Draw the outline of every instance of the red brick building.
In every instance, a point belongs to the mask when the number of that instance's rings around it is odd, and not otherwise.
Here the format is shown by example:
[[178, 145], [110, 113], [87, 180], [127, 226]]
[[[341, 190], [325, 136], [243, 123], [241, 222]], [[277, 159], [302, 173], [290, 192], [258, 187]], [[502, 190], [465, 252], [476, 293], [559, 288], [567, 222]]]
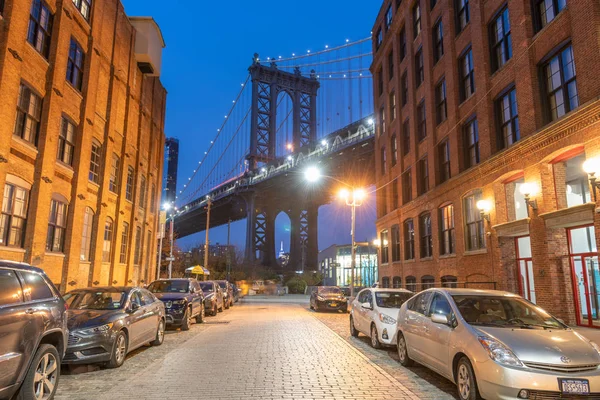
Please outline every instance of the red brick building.
[[0, 181], [4, 193], [0, 218], [0, 258], [26, 262], [41, 267], [63, 291], [90, 285], [123, 285], [138, 284], [153, 279], [156, 269], [156, 237], [162, 174], [166, 93], [159, 80], [161, 54], [164, 43], [158, 26], [151, 18], [128, 18], [119, 0], [0, 0]]
[[520, 293], [570, 323], [600, 327], [600, 274], [597, 249], [600, 242], [600, 210], [583, 163], [600, 157], [600, 3], [596, 0], [387, 0], [383, 4], [373, 29], [374, 60], [372, 65], [378, 132], [376, 141], [378, 218], [377, 226], [382, 244], [380, 284], [415, 289], [439, 285], [496, 288]]

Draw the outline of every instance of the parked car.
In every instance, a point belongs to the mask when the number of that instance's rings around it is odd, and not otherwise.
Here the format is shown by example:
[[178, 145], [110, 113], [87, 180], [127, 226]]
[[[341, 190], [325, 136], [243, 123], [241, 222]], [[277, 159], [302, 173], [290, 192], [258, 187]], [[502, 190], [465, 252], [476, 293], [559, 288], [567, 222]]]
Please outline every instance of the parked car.
[[237, 287], [237, 285], [232, 283], [231, 285], [232, 287], [234, 303], [237, 303], [239, 300], [240, 292], [241, 292], [240, 288]]
[[68, 305], [68, 322], [69, 334], [67, 350], [63, 363], [68, 364], [76, 364], [103, 363], [110, 368], [118, 368], [123, 364], [128, 353], [148, 343], [157, 346], [163, 344], [166, 321], [164, 304], [146, 289], [135, 287], [93, 287], [69, 292], [64, 297]]
[[205, 313], [204, 299], [203, 292], [197, 280], [190, 278], [182, 278], [180, 279], [163, 279], [154, 281], [148, 286], [148, 290], [152, 293], [165, 304], [166, 318], [167, 326], [176, 327], [180, 327], [184, 331], [189, 330], [193, 320], [200, 324], [204, 321]]
[[67, 325], [66, 306], [58, 291], [42, 270], [25, 264], [6, 261], [0, 261], [0, 398], [37, 399], [52, 399], [59, 383], [61, 358], [63, 358], [67, 340]]
[[353, 301], [349, 319], [351, 335], [355, 337], [362, 333], [370, 337], [372, 347], [377, 349], [382, 347], [382, 345], [395, 345], [396, 341], [397, 323], [398, 313], [402, 304], [413, 296], [413, 292], [403, 289], [381, 289], [371, 288], [361, 290]]
[[233, 294], [233, 290], [231, 285], [228, 281], [224, 280], [217, 280], [219, 281], [215, 281], [221, 288], [223, 291], [224, 303], [224, 307], [225, 309], [229, 309], [234, 303]]
[[399, 314], [397, 341], [399, 358], [402, 365], [409, 366], [415, 361], [424, 365], [451, 380], [457, 385], [459, 398], [463, 400], [486, 399], [579, 398], [600, 396], [600, 346], [588, 340], [539, 307], [514, 294], [500, 291], [465, 289], [429, 289], [418, 294], [402, 305]]
[[201, 288], [203, 292], [205, 310], [208, 315], [216, 316], [218, 312], [223, 312], [224, 303], [223, 292], [220, 286], [213, 281], [201, 281], [199, 283]]
[[336, 311], [340, 310], [344, 312], [348, 312], [348, 300], [340, 288], [336, 286], [318, 286], [312, 291], [310, 299], [310, 308], [316, 311], [328, 310], [332, 311]]

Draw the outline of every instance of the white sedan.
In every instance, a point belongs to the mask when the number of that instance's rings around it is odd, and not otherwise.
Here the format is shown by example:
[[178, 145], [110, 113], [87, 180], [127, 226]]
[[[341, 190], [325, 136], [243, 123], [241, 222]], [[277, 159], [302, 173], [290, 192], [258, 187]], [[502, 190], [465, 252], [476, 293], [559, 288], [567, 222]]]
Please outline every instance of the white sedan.
[[413, 292], [403, 289], [375, 288], [366, 288], [359, 292], [352, 304], [352, 309], [350, 313], [350, 329], [352, 336], [357, 337], [361, 332], [371, 338], [371, 345], [375, 348], [380, 348], [384, 345], [396, 345], [397, 319], [398, 313], [402, 304], [413, 296]]

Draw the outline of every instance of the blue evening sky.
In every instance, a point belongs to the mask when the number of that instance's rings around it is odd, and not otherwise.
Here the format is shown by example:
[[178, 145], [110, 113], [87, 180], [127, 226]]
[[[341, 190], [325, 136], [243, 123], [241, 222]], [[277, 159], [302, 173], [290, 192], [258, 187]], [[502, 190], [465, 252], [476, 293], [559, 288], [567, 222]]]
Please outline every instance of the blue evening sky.
[[[122, 0], [127, 14], [133, 16], [153, 16], [160, 26], [167, 46], [163, 53], [162, 81], [168, 92], [166, 135], [180, 139], [179, 180], [181, 185], [198, 163], [201, 151], [205, 150], [246, 76], [253, 54], [290, 56], [294, 53], [302, 53], [309, 49], [316, 51], [327, 45], [342, 45], [347, 38], [353, 41], [368, 37], [381, 3], [375, 0], [305, 0], [301, 1], [264, 0], [260, 1], [238, 0], [225, 1], [139, 0]], [[334, 244], [347, 244], [350, 240], [350, 216], [348, 206], [337, 204], [321, 207], [319, 214], [319, 250]], [[357, 241], [375, 239], [375, 199], [374, 194], [358, 212], [357, 227]], [[289, 220], [281, 214], [277, 220], [277, 249], [284, 240], [284, 249], [289, 249]], [[245, 241], [245, 220], [232, 224], [231, 242], [243, 248]], [[211, 243], [226, 243], [226, 227], [211, 229]], [[204, 242], [204, 233], [179, 240], [179, 244], [184, 248]]]

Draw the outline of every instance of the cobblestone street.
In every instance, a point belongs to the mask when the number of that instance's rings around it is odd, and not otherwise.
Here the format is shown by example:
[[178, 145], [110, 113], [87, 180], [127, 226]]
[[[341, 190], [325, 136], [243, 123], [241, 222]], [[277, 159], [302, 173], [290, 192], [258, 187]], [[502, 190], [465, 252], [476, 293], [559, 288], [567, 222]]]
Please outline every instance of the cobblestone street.
[[239, 304], [200, 325], [193, 325], [189, 332], [169, 331], [162, 346], [153, 348], [145, 347], [130, 354], [123, 367], [113, 370], [92, 367], [71, 371], [64, 369], [56, 399], [229, 399], [452, 399], [453, 386], [450, 382], [422, 368], [404, 369], [396, 362], [394, 349], [377, 351], [370, 348], [365, 337], [351, 338], [348, 332], [348, 314], [314, 313], [305, 304], [260, 303]]

